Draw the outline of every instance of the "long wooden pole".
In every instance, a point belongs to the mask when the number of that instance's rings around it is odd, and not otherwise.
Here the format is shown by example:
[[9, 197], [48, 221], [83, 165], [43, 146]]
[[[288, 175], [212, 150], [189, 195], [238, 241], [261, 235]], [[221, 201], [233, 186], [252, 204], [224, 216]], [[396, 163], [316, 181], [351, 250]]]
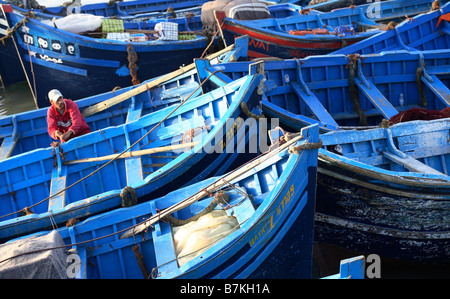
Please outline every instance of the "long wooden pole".
[[[194, 142], [186, 143], [169, 146], [166, 146], [148, 149], [136, 151], [126, 152], [117, 158], [124, 158], [140, 156], [150, 154], [164, 152], [191, 147], [193, 147], [199, 143], [199, 141]], [[110, 160], [117, 157], [117, 154], [111, 154], [113, 155], [100, 156], [102, 157], [89, 158], [67, 161], [63, 164], [73, 164], [89, 162], [94, 162], [101, 161]]]
[[[195, 68], [195, 63], [192, 63], [179, 69], [151, 81], [145, 84], [143, 84], [131, 90], [107, 100], [91, 106], [83, 110], [82, 113], [83, 117], [87, 117], [104, 110], [110, 107], [148, 90], [157, 86], [182, 74]], [[233, 45], [206, 57], [209, 61], [233, 49], [234, 45]]]

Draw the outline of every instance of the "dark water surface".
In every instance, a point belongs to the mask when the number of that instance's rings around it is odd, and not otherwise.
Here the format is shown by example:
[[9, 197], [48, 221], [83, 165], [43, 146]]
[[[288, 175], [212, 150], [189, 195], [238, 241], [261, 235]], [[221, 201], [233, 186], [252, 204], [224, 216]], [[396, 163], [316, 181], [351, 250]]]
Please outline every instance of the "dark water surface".
[[[381, 257], [381, 278], [394, 279], [450, 279], [450, 265], [445, 266], [441, 265], [429, 265], [404, 261]], [[371, 253], [364, 253], [353, 251], [327, 244], [314, 244], [314, 251], [313, 278], [318, 278], [339, 273], [339, 266], [341, 260], [362, 255], [366, 257]], [[33, 98], [27, 83], [21, 83], [9, 88], [5, 91], [0, 84], [0, 118], [9, 115], [36, 109]]]

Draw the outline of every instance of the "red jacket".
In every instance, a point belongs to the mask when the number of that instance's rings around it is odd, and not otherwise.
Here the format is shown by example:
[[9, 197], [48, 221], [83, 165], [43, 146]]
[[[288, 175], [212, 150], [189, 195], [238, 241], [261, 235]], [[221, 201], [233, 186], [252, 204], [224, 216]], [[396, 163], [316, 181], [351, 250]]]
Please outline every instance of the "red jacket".
[[65, 105], [65, 110], [63, 116], [54, 106], [50, 106], [47, 112], [48, 133], [52, 139], [59, 140], [55, 136], [55, 131], [59, 130], [61, 133], [65, 133], [70, 130], [72, 130], [74, 134], [70, 136], [68, 140], [74, 137], [89, 133], [91, 131], [89, 127], [80, 112], [78, 107], [76, 103], [70, 100], [64, 99]]

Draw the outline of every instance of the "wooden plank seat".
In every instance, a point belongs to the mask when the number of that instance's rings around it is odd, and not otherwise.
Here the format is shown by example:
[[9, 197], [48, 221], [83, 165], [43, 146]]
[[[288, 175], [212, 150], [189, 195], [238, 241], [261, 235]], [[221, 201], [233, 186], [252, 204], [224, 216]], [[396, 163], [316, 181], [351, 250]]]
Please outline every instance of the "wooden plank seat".
[[429, 174], [442, 175], [446, 175], [441, 172], [438, 171], [431, 167], [405, 154], [405, 156], [401, 157], [395, 154], [388, 152], [384, 151], [386, 152], [383, 152], [383, 156], [396, 163], [397, 163], [414, 172], [425, 173]]

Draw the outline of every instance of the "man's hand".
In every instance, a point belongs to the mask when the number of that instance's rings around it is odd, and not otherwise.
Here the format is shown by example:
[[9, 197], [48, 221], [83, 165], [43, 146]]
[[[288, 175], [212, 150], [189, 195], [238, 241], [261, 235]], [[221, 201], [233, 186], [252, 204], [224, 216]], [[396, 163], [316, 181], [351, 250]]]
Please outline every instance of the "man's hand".
[[55, 135], [55, 137], [59, 139], [61, 142], [65, 142], [73, 133], [73, 132], [74, 131], [70, 130], [65, 133], [61, 133], [60, 131], [56, 131], [54, 135]]
[[56, 130], [54, 134], [55, 138], [56, 139], [61, 139], [59, 138], [63, 135], [58, 129], [57, 132]]
[[62, 136], [58, 138], [62, 141], [60, 142], [62, 142], [66, 141], [72, 134], [73, 132], [70, 130], [65, 133], [61, 135]]

